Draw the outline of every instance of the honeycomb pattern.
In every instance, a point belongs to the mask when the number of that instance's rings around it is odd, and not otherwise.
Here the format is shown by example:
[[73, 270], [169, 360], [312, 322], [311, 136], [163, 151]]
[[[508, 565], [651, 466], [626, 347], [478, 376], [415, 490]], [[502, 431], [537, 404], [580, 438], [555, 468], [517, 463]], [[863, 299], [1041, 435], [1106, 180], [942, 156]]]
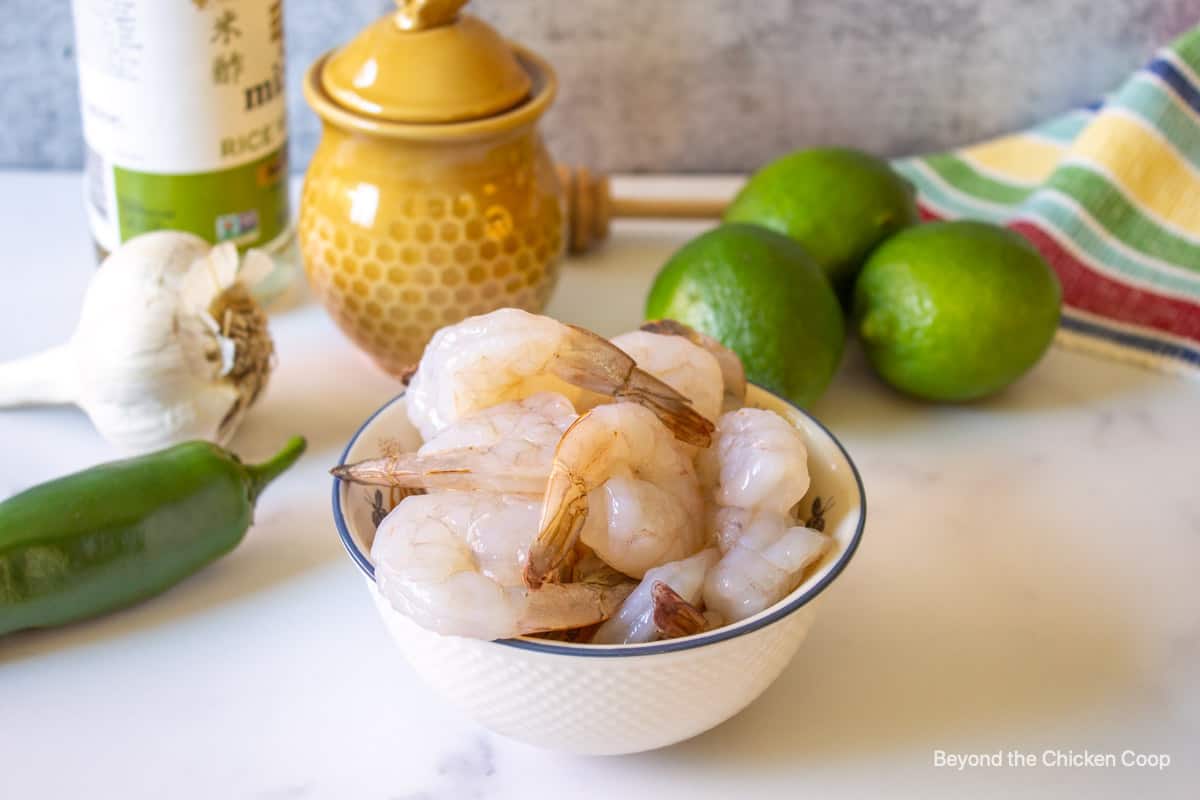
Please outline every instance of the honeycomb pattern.
[[327, 132], [310, 166], [302, 197], [299, 230], [301, 248], [311, 287], [342, 330], [388, 372], [399, 373], [418, 359], [426, 343], [439, 327], [507, 305], [540, 312], [554, 288], [564, 244], [564, 217], [556, 176], [547, 154], [533, 132], [500, 146], [481, 151], [473, 163], [469, 154], [443, 155], [447, 163], [439, 164], [434, 156], [388, 175], [388, 170], [373, 170], [368, 181], [364, 165], [379, 162], [379, 153], [363, 159], [361, 149], [397, 147], [397, 142], [353, 143], [361, 165], [339, 155], [350, 143]]

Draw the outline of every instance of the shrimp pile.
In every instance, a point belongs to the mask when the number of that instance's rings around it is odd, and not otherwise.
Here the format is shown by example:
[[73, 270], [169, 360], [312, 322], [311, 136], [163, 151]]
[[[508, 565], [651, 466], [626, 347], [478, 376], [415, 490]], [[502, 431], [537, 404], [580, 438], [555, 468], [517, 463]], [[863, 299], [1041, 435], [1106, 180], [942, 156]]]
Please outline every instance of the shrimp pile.
[[675, 321], [654, 322], [608, 341], [587, 330], [515, 309], [501, 309], [442, 329], [434, 336], [409, 378], [405, 410], [425, 442], [418, 450], [336, 467], [332, 473], [345, 481], [401, 488], [403, 497], [378, 526], [371, 552], [380, 591], [398, 611], [435, 633], [489, 639], [544, 634], [595, 644], [641, 643], [697, 633], [757, 615], [791, 593], [827, 547], [827, 536], [798, 522], [795, 512], [809, 488], [806, 444], [797, 429], [773, 412], [745, 407], [746, 379], [739, 357], [718, 342]]

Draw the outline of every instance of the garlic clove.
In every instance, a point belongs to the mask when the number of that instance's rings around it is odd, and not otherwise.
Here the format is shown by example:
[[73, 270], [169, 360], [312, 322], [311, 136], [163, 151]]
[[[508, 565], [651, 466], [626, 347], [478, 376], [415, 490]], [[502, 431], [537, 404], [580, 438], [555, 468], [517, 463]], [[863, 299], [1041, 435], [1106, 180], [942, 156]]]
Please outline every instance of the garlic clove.
[[249, 288], [253, 288], [267, 278], [274, 269], [274, 263], [271, 257], [259, 250], [251, 248], [243, 255], [238, 275], [238, 280]]
[[[190, 264], [183, 273], [179, 293], [179, 301], [182, 308], [188, 313], [195, 314], [205, 312], [213, 300], [224, 287], [232, 283], [232, 279], [225, 283], [221, 282], [224, 274], [236, 275], [236, 248], [229, 242], [229, 249], [223, 245], [207, 250]], [[222, 265], [230, 256], [230, 247], [232, 250], [233, 266]], [[217, 249], [222, 249], [222, 253], [218, 254]]]
[[[119, 449], [131, 453], [141, 452], [192, 439], [203, 439], [221, 444], [229, 439], [244, 413], [244, 408], [238, 404], [238, 392], [231, 385], [207, 382], [179, 383], [174, 391], [141, 398], [126, 398], [122, 401], [94, 402], [83, 406], [98, 430]], [[235, 408], [237, 412], [232, 420], [229, 415]]]
[[217, 291], [227, 288], [233, 284], [238, 278], [239, 259], [236, 245], [232, 242], [224, 242], [213, 247], [208, 256], [207, 260], [215, 282]]

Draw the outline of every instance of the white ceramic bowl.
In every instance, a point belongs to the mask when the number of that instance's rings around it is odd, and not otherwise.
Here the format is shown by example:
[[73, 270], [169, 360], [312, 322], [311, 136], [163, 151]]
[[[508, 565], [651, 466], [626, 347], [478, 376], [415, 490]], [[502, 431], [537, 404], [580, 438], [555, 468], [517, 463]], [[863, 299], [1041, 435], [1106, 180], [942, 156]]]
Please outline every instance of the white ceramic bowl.
[[[388, 509], [387, 492], [334, 480], [333, 507], [336, 526], [348, 552], [366, 576], [366, 583], [385, 625], [413, 668], [429, 685], [495, 732], [546, 748], [589, 754], [620, 754], [651, 750], [693, 737], [732, 717], [760, 695], [781, 673], [803, 641], [813, 620], [814, 600], [844, 568], [859, 543], [864, 524], [865, 498], [857, 470], [837, 440], [809, 415], [763, 389], [751, 385], [747, 404], [776, 411], [801, 430], [807, 443], [812, 484], [801, 506], [809, 514], [818, 499], [825, 530], [835, 542], [796, 590], [774, 606], [737, 624], [694, 636], [643, 645], [583, 645], [524, 638], [494, 642], [438, 635], [422, 628], [397, 611], [377, 591], [369, 554], [377, 520]], [[408, 421], [402, 394], [375, 413], [352, 438], [342, 456], [342, 463], [378, 456], [385, 445], [414, 449], [421, 439]]]

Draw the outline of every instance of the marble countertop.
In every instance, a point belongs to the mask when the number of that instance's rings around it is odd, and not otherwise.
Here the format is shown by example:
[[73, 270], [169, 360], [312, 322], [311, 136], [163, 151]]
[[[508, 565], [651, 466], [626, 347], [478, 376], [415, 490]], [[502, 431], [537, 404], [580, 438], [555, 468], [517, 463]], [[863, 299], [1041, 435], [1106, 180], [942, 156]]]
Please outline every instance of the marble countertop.
[[[10, 798], [560, 798], [580, 795], [697, 800], [732, 797], [1191, 797], [1200, 780], [1200, 496], [1200, 385], [1054, 348], [1031, 374], [997, 398], [971, 406], [931, 407], [899, 397], [873, 379], [855, 348], [814, 412], [840, 437], [861, 468], [871, 507], [863, 545], [849, 569], [826, 593], [813, 633], [779, 681], [745, 712], [711, 732], [672, 748], [631, 757], [583, 758], [547, 753], [491, 735], [423, 689], [389, 640], [333, 530], [325, 472], [357, 424], [398, 389], [355, 352], [311, 302], [279, 312], [273, 321], [280, 357], [277, 376], [235, 440], [235, 450], [257, 458], [297, 431], [309, 437], [311, 451], [261, 499], [255, 526], [236, 552], [159, 598], [99, 620], [54, 631], [16, 634], [0, 641], [0, 792]], [[92, 263], [76, 175], [0, 174], [0, 228], [5, 246], [0, 275], [0, 359], [12, 358], [57, 343], [69, 335]], [[550, 313], [611, 335], [635, 325], [655, 267], [697, 227], [629, 222], [598, 254], [568, 262]], [[77, 410], [58, 408], [0, 412], [0, 496], [114, 456]], [[1063, 754], [1167, 754], [1169, 767], [1040, 766], [1046, 752]], [[938, 767], [937, 753], [1033, 753], [1036, 766]]]

